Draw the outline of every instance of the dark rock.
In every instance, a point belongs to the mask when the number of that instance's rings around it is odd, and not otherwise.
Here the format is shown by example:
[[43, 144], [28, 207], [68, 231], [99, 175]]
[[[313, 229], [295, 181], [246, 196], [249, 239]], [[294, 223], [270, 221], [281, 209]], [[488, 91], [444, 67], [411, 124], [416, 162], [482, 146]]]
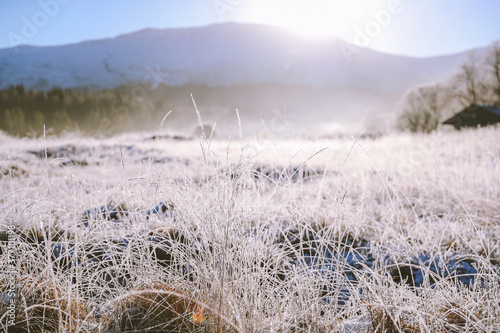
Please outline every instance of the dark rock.
[[10, 166], [0, 168], [0, 175], [2, 175], [8, 177], [18, 177], [26, 175], [29, 175], [29, 172], [27, 170], [23, 169], [18, 166], [14, 165], [10, 165]]
[[295, 168], [291, 167], [284, 169], [279, 170], [277, 169], [267, 169], [263, 167], [257, 167], [253, 173], [254, 179], [266, 179], [273, 182], [276, 182], [289, 180], [293, 182], [296, 182], [300, 180], [308, 180], [312, 178], [322, 174], [322, 171], [318, 170], [314, 170], [303, 167]]
[[445, 262], [438, 257], [433, 257], [429, 255], [422, 254], [417, 258], [413, 258], [410, 262], [393, 265], [390, 273], [394, 282], [399, 283], [404, 283], [412, 287], [421, 287], [427, 278], [430, 285], [432, 286], [444, 279], [455, 279], [460, 282], [469, 287], [473, 284], [477, 271], [471, 264], [470, 260], [451, 259]]
[[190, 140], [190, 138], [184, 136], [176, 135], [154, 135], [150, 137], [149, 140], [168, 140], [183, 141]]
[[[72, 266], [79, 265], [75, 257], [74, 248], [74, 242], [68, 242], [66, 243], [54, 243], [50, 244], [50, 252], [51, 260], [54, 266], [62, 270], [69, 270]], [[46, 248], [43, 244], [40, 248], [42, 255], [46, 257]]]
[[146, 218], [149, 218], [154, 215], [162, 215], [172, 217], [173, 215], [174, 208], [175, 208], [173, 204], [166, 202], [160, 202], [159, 204], [152, 209], [148, 210], [145, 212]]
[[60, 166], [87, 166], [89, 165], [87, 161], [86, 160], [82, 160], [66, 159], [60, 163]]
[[97, 207], [89, 209], [83, 214], [81, 222], [82, 226], [88, 227], [89, 221], [108, 220], [108, 221], [121, 222], [122, 218], [127, 216], [128, 212], [121, 206], [113, 206], [109, 204], [108, 205], [102, 206], [98, 208]]
[[66, 145], [68, 146], [63, 146], [58, 148], [58, 149], [49, 148], [36, 151], [29, 151], [29, 153], [33, 154], [37, 157], [43, 159], [46, 157], [49, 158], [57, 158], [68, 157], [77, 153], [78, 153], [77, 149], [75, 146], [71, 145]]

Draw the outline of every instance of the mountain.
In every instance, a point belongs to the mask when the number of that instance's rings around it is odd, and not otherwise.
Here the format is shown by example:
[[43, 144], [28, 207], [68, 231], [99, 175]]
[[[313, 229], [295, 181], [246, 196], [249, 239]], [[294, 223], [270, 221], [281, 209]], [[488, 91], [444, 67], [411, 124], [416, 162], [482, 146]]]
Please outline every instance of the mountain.
[[145, 78], [155, 84], [159, 80], [150, 80], [151, 72], [158, 72], [162, 83], [169, 85], [198, 84], [212, 86], [228, 86], [242, 84], [258, 84], [263, 82], [310, 85], [324, 88], [345, 87], [349, 86], [375, 89], [380, 91], [406, 89], [417, 84], [443, 80], [455, 71], [459, 63], [465, 59], [466, 54], [421, 59], [384, 54], [368, 49], [360, 49], [352, 55], [350, 64], [341, 49], [348, 45], [339, 38], [321, 39], [309, 39], [282, 28], [263, 25], [234, 23], [226, 23], [204, 27], [160, 30], [148, 29], [110, 39], [90, 41], [70, 45], [46, 47], [24, 46], [0, 50], [0, 88], [22, 83], [29, 88], [47, 89], [53, 86], [107, 88], [126, 84], [131, 85], [140, 84]]
[[[111, 89], [123, 85], [129, 86], [127, 94], [135, 101], [139, 101], [145, 93], [156, 101], [154, 105], [163, 105], [165, 109], [156, 109], [158, 113], [174, 110], [173, 118], [181, 123], [179, 114], [192, 116], [192, 107], [189, 93], [193, 92], [200, 107], [218, 124], [229, 121], [228, 115], [234, 116], [234, 109], [239, 107], [243, 119], [257, 127], [261, 126], [260, 118], [270, 121], [282, 118], [282, 112], [292, 113], [289, 118], [279, 120], [288, 126], [287, 130], [301, 131], [314, 125], [327, 129], [338, 124], [359, 123], [374, 115], [392, 112], [405, 90], [417, 85], [443, 81], [452, 75], [467, 57], [467, 53], [427, 58], [417, 58], [385, 54], [369, 49], [355, 48], [339, 38], [311, 39], [282, 28], [257, 24], [225, 23], [202, 27], [158, 30], [149, 29], [108, 39], [89, 41], [69, 45], [44, 47], [24, 46], [0, 50], [0, 89], [23, 83], [26, 88], [49, 89], [54, 86], [69, 88]], [[150, 86], [164, 88], [170, 86], [170, 90], [150, 91]], [[346, 52], [356, 51], [346, 58]], [[233, 120], [228, 127], [234, 129]], [[172, 93], [176, 90], [181, 96]]]

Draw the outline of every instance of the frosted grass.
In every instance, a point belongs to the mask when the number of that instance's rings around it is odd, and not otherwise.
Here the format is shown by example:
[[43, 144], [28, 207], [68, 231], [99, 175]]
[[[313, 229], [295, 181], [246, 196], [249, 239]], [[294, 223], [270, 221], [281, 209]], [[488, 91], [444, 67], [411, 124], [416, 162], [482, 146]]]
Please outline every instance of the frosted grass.
[[[31, 331], [76, 332], [188, 331], [214, 332], [498, 332], [500, 313], [500, 247], [500, 133], [496, 127], [474, 130], [417, 135], [394, 134], [374, 139], [334, 138], [261, 139], [209, 140], [209, 133], [200, 140], [151, 140], [148, 133], [129, 134], [106, 139], [67, 136], [37, 140], [0, 136], [0, 230], [15, 224], [17, 232], [17, 325]], [[8, 301], [6, 243], [2, 241], [0, 263], [0, 326], [6, 332], [7, 317], [2, 314]]]

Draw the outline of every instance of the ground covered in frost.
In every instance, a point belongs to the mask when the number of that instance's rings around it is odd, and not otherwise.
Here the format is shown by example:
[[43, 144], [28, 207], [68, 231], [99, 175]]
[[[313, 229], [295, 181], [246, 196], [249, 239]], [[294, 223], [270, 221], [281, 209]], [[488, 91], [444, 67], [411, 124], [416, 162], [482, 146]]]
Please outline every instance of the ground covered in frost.
[[0, 330], [10, 326], [24, 331], [75, 332], [422, 332], [500, 332], [500, 132], [497, 127], [421, 135], [394, 134], [376, 138], [303, 138], [272, 140], [268, 137], [231, 140], [192, 139], [146, 134], [130, 134], [104, 139], [88, 138], [68, 134], [60, 138], [21, 139], [0, 135]]

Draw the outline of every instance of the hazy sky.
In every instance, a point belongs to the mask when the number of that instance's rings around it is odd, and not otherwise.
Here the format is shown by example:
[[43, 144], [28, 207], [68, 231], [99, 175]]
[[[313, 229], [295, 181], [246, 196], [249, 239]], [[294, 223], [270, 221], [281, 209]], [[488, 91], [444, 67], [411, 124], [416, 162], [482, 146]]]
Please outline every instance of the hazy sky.
[[307, 35], [318, 36], [335, 34], [350, 42], [356, 42], [384, 52], [417, 56], [426, 56], [448, 54], [488, 45], [494, 40], [500, 40], [500, 1], [494, 0], [145, 0], [0, 0], [0, 49], [21, 44], [44, 45], [58, 45], [95, 39], [108, 38], [146, 28], [190, 27], [230, 21], [253, 22], [272, 24], [289, 27]]

